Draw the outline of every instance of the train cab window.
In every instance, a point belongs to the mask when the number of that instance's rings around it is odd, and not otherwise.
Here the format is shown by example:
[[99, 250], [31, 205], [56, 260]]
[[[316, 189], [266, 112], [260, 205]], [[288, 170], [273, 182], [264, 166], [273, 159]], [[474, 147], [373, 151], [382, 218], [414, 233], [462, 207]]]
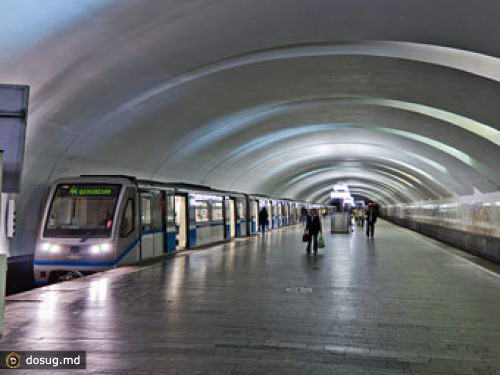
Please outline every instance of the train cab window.
[[134, 230], [135, 229], [134, 220], [135, 215], [134, 214], [134, 200], [130, 198], [127, 202], [127, 204], [122, 217], [120, 229], [120, 236], [122, 237], [126, 237], [130, 235]]
[[113, 226], [114, 216], [116, 205], [121, 189], [121, 185], [109, 184], [63, 184], [57, 186], [51, 203], [46, 222], [44, 233], [44, 237], [110, 237]]

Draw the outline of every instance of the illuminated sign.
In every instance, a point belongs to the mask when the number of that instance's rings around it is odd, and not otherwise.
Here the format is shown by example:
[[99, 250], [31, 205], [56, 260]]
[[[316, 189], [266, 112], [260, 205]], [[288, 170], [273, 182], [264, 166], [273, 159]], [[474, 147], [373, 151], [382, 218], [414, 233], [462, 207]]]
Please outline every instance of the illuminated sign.
[[108, 188], [106, 189], [94, 188], [96, 189], [82, 188], [79, 189], [75, 187], [72, 187], [69, 191], [71, 195], [110, 195], [114, 192], [111, 191], [113, 190]]
[[108, 185], [86, 184], [75, 184], [73, 185], [61, 185], [57, 188], [56, 196], [61, 197], [87, 197], [96, 196], [107, 197], [105, 196], [113, 197], [118, 195], [120, 190], [120, 185]]
[[198, 201], [204, 201], [211, 200], [222, 201], [222, 197], [220, 196], [214, 195], [196, 194], [192, 194], [193, 200], [192, 198], [191, 202]]
[[343, 184], [335, 184], [331, 193], [331, 199], [334, 200], [343, 200], [344, 204], [348, 204], [353, 205], [354, 201], [352, 197], [351, 196], [348, 186]]

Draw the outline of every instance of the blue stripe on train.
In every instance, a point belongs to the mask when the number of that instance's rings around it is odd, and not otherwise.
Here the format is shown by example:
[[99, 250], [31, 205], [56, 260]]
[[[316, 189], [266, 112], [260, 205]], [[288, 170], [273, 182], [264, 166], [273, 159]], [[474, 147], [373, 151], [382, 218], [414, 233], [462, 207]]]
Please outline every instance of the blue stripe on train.
[[196, 238], [197, 240], [196, 233], [196, 228], [192, 229], [189, 229], [189, 247], [195, 247], [196, 245]]
[[[121, 253], [119, 257], [114, 260], [105, 262], [96, 262], [80, 261], [82, 262], [74, 261], [50, 261], [34, 260], [34, 265], [64, 266], [70, 266], [74, 265], [81, 266], [104, 267], [111, 267], [116, 265], [130, 253], [138, 243], [143, 236], [156, 233], [160, 233], [163, 231], [147, 231], [142, 233], [125, 251]], [[174, 233], [174, 246], [175, 244], [175, 232], [167, 232], [167, 238], [170, 233]], [[175, 251], [175, 245], [174, 248]]]
[[175, 252], [176, 250], [176, 232], [167, 232], [166, 239], [166, 247], [167, 253]]
[[81, 266], [104, 267], [111, 267], [115, 265], [125, 257], [137, 244], [142, 236], [142, 234], [138, 239], [134, 240], [134, 241], [120, 256], [114, 260], [106, 262], [90, 262], [82, 261], [84, 262], [74, 261], [47, 261], [35, 260], [34, 263], [36, 265], [54, 265], [69, 266], [76, 265]]

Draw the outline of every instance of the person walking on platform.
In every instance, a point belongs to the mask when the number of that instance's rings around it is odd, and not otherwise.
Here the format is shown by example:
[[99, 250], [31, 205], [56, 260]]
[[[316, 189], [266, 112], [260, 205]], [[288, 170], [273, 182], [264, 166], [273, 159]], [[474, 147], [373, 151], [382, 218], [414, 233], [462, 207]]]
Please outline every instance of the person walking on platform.
[[377, 220], [378, 216], [378, 206], [377, 206], [373, 203], [369, 203], [367, 208], [366, 215], [366, 233], [367, 237], [372, 237], [373, 239], [374, 234], [375, 224]]
[[364, 226], [365, 215], [364, 210], [362, 207], [358, 207], [355, 211], [355, 216], [357, 225], [363, 228]]
[[311, 215], [307, 215], [306, 222], [306, 226], [305, 230], [308, 234], [308, 243], [306, 251], [309, 255], [311, 252], [311, 242], [313, 242], [313, 249], [315, 256], [318, 251], [318, 237], [319, 233], [322, 233], [322, 227], [320, 218], [316, 209], [311, 210]]
[[354, 218], [357, 225], [359, 226], [359, 210], [360, 209], [356, 208], [354, 210]]
[[263, 233], [261, 234], [265, 234], [265, 231], [268, 224], [268, 213], [266, 208], [265, 206], [260, 210], [259, 215], [259, 223], [260, 231]]
[[354, 215], [354, 211], [353, 207], [350, 207], [348, 211], [349, 215], [348, 222], [348, 227], [350, 232], [352, 232], [354, 231], [353, 224]]

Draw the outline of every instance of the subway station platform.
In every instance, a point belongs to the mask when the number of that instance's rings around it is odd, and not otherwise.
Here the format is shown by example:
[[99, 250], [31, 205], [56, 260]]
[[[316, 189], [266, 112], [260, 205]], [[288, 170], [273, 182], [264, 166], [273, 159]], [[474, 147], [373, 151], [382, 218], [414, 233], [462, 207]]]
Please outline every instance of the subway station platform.
[[317, 256], [307, 256], [301, 241], [302, 228], [297, 226], [207, 249], [181, 253], [163, 263], [140, 267], [127, 267], [10, 296], [7, 301], [5, 334], [0, 345], [1, 351], [54, 350], [87, 350], [87, 370], [74, 370], [67, 373], [124, 374], [435, 374], [500, 374], [500, 281], [498, 267], [382, 220], [377, 225], [375, 239], [367, 239], [361, 229], [351, 234], [326, 234], [327, 247]]

